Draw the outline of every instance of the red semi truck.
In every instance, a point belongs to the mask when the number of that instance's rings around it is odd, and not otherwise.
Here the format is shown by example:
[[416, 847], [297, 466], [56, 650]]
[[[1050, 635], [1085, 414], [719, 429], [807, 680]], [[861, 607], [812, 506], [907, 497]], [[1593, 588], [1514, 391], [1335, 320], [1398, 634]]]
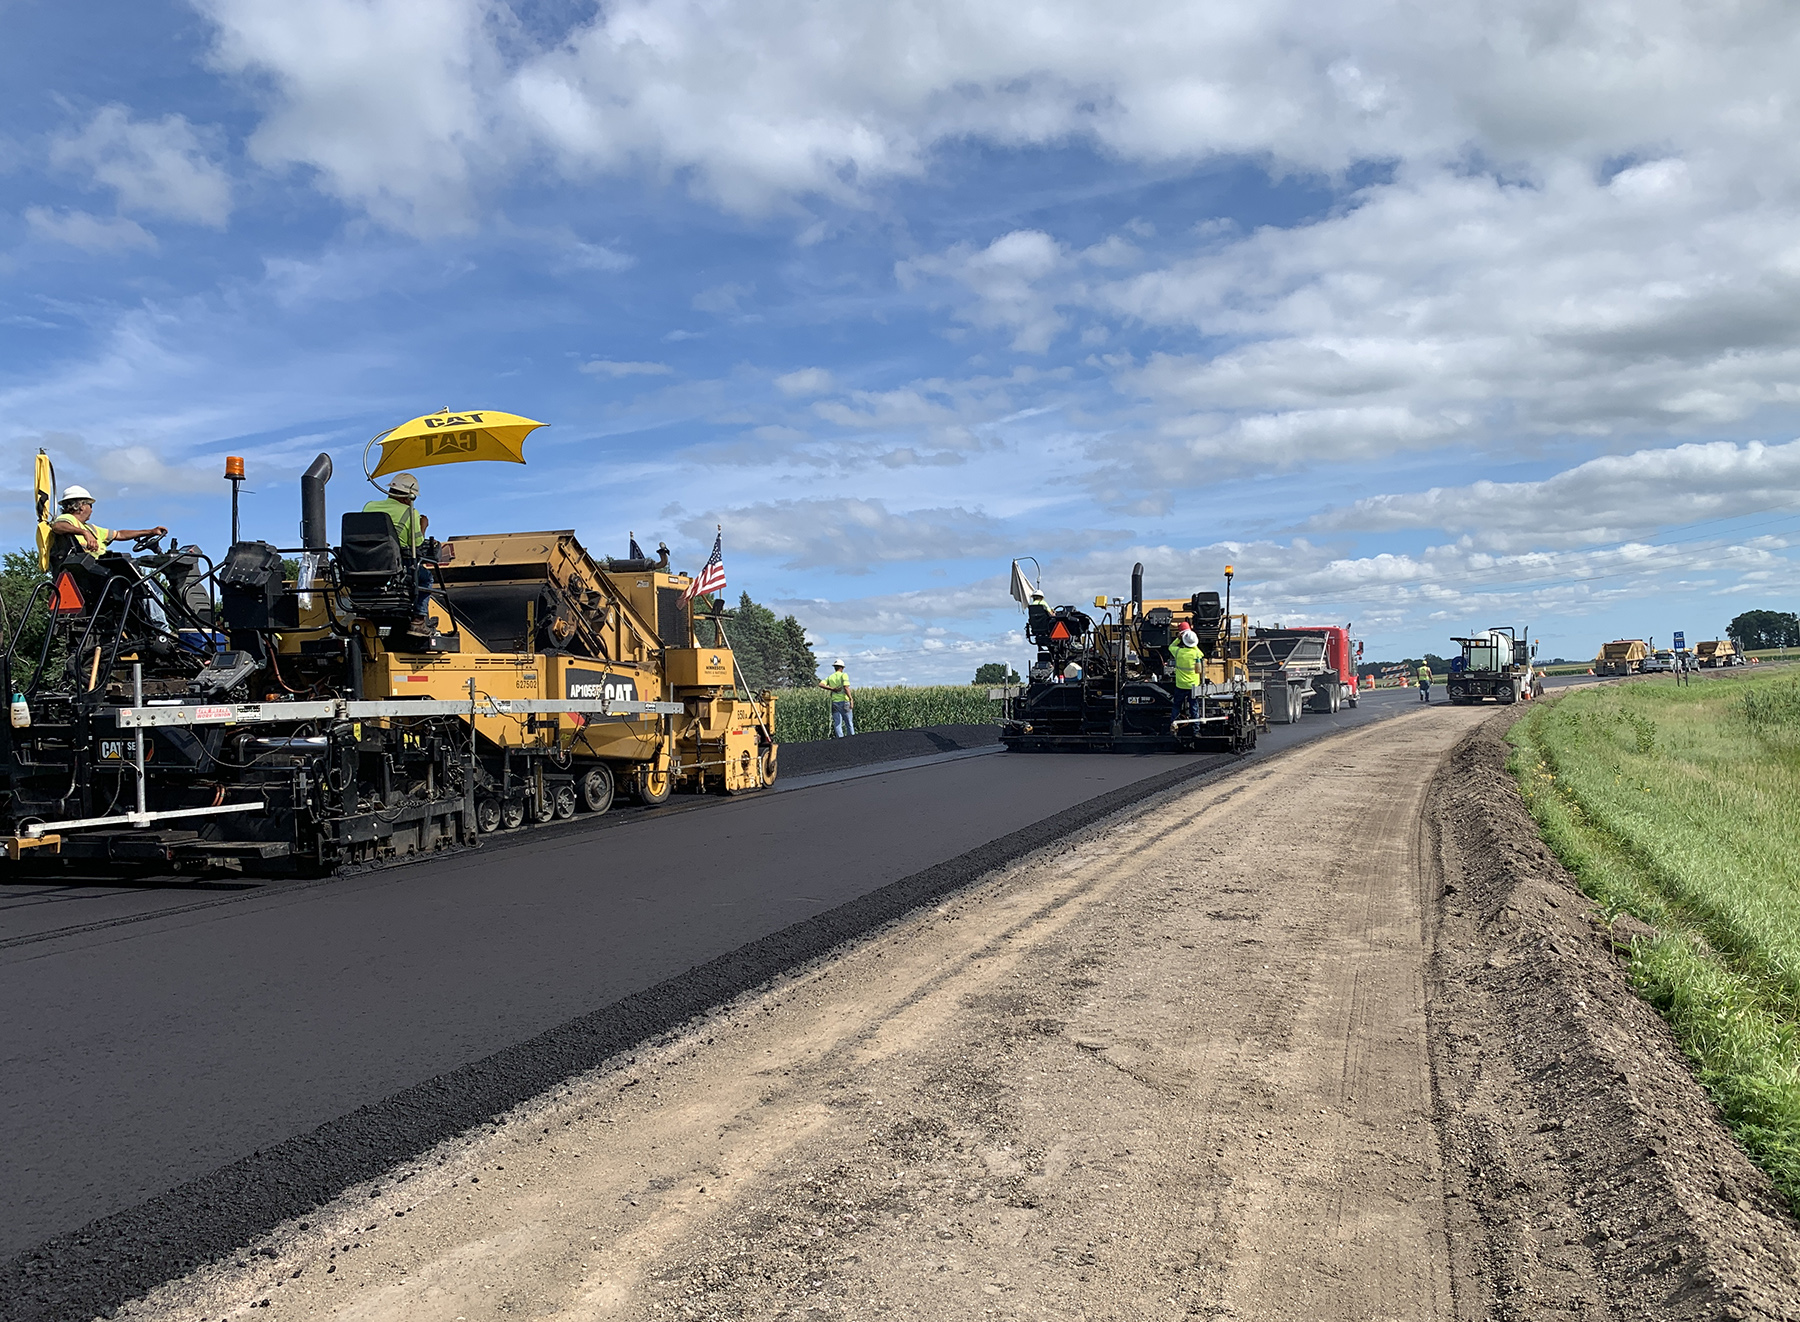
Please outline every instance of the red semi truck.
[[1261, 686], [1266, 720], [1277, 723], [1291, 723], [1305, 710], [1332, 713], [1345, 706], [1356, 707], [1359, 698], [1355, 660], [1356, 646], [1345, 626], [1298, 626], [1254, 629], [1249, 661], [1252, 678]]

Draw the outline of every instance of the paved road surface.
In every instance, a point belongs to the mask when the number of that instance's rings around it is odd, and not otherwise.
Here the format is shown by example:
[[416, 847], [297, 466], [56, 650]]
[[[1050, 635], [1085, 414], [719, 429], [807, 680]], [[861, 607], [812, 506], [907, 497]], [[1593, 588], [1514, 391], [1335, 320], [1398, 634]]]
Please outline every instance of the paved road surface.
[[[757, 939], [1098, 796], [1194, 762], [1193, 758], [992, 754], [892, 769], [867, 768], [792, 792], [694, 804], [692, 811], [642, 813], [468, 855], [324, 883], [252, 885], [237, 889], [0, 886], [0, 1189], [0, 1260], [617, 1000]], [[1374, 693], [1356, 710], [1275, 729], [1256, 756], [1406, 709], [1414, 692]]]

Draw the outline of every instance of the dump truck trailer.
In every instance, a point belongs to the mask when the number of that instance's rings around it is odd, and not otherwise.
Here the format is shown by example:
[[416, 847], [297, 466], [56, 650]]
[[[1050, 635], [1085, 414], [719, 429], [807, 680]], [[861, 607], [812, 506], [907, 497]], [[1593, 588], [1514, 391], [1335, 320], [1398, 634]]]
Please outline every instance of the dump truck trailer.
[[1604, 644], [1596, 659], [1595, 670], [1596, 675], [1625, 675], [1641, 673], [1642, 664], [1649, 650], [1644, 640], [1616, 640]]
[[[1250, 640], [1246, 617], [1230, 615], [1217, 592], [1198, 591], [1183, 599], [1145, 599], [1142, 564], [1134, 565], [1130, 598], [1096, 598], [1093, 614], [1070, 605], [1051, 607], [1038, 595], [1027, 603], [1026, 635], [1039, 649], [1023, 692], [1007, 701], [1000, 740], [1010, 751], [1156, 752], [1245, 751], [1255, 746], [1258, 729], [1265, 729], [1261, 701], [1249, 669]], [[1199, 718], [1176, 717], [1177, 690], [1170, 648], [1185, 627], [1194, 629], [1205, 658], [1200, 674], [1201, 710]]]
[[1745, 665], [1747, 661], [1732, 639], [1700, 641], [1695, 648], [1698, 665], [1703, 668], [1719, 668]]
[[[773, 694], [751, 695], [740, 685], [725, 612], [694, 612], [688, 575], [671, 572], [667, 558], [596, 559], [569, 530], [463, 536], [405, 551], [386, 513], [344, 513], [333, 542], [324, 514], [331, 461], [322, 454], [301, 480], [302, 546], [239, 540], [213, 565], [197, 548], [141, 546], [142, 555], [72, 556], [36, 586], [0, 660], [0, 679], [16, 697], [12, 723], [0, 727], [0, 846], [16, 868], [106, 873], [144, 871], [312, 873], [476, 844], [482, 836], [608, 810], [617, 795], [655, 806], [677, 791], [737, 794], [766, 786], [777, 776]], [[421, 564], [431, 580], [427, 627], [414, 617]], [[35, 655], [21, 654], [20, 640], [34, 617], [48, 623]]]

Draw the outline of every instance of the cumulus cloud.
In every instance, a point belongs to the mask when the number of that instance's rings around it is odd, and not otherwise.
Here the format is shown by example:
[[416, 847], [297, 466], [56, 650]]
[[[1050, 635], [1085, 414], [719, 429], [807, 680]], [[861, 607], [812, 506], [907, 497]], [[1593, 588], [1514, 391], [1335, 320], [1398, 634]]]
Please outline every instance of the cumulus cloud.
[[182, 115], [169, 115], [157, 120], [134, 120], [125, 106], [111, 105], [101, 108], [81, 131], [52, 138], [49, 158], [56, 167], [86, 174], [94, 184], [115, 190], [121, 210], [218, 227], [224, 227], [232, 210], [231, 184], [225, 171], [211, 159], [201, 136]]
[[1043, 286], [1046, 279], [1061, 272], [1069, 260], [1060, 243], [1038, 230], [1016, 230], [1001, 236], [982, 249], [958, 243], [943, 254], [899, 262], [895, 274], [902, 286], [911, 286], [924, 276], [950, 279], [968, 288], [976, 301], [963, 315], [971, 324], [985, 328], [1001, 327], [1013, 332], [1012, 347], [1025, 352], [1043, 353], [1056, 334], [1068, 324], [1057, 310], [1058, 293]]
[[597, 359], [582, 363], [578, 368], [583, 373], [616, 379], [634, 376], [646, 376], [669, 375], [674, 370], [669, 365], [651, 361], [621, 361]]
[[1541, 481], [1505, 483], [1483, 481], [1460, 487], [1370, 497], [1314, 517], [1309, 526], [1318, 530], [1386, 531], [1424, 529], [1467, 535], [1470, 545], [1486, 550], [1518, 551], [1534, 547], [1570, 547], [1648, 537], [1665, 527], [1800, 507], [1800, 440], [1777, 445], [1723, 442], [1689, 444], [1591, 460]]
[[891, 511], [878, 499], [828, 498], [772, 501], [689, 519], [680, 525], [684, 535], [703, 540], [717, 523], [726, 525], [734, 548], [779, 559], [785, 569], [831, 569], [847, 575], [865, 575], [882, 563], [961, 558], [973, 555], [999, 554], [1006, 544], [1003, 523], [980, 512], [957, 507]]
[[796, 370], [776, 377], [773, 382], [779, 391], [790, 398], [823, 394], [833, 389], [834, 385], [832, 374], [826, 368], [810, 367]]
[[155, 238], [134, 221], [123, 217], [101, 218], [80, 210], [59, 211], [42, 207], [28, 207], [23, 215], [31, 232], [36, 237], [93, 252], [120, 252], [134, 249], [153, 250], [157, 247]]
[[1338, 174], [1365, 160], [1465, 160], [1471, 148], [1502, 164], [1550, 154], [1604, 162], [1658, 143], [1685, 145], [1726, 133], [1760, 137], [1783, 160], [1791, 151], [1780, 92], [1797, 56], [1793, 16], [1777, 5], [1744, 5], [1726, 14], [1698, 0], [1646, 0], [1624, 20], [1607, 0], [1523, 10], [1460, 0], [1402, 14], [1381, 0], [1319, 8], [1294, 1], [1196, 6], [1176, 0], [1130, 0], [1101, 8], [1075, 0], [938, 0], [892, 8], [844, 0], [708, 3], [703, 0], [620, 0], [546, 38], [524, 33], [496, 0], [328, 0], [296, 9], [246, 0], [199, 0], [216, 25], [215, 62], [268, 85], [272, 109], [253, 146], [263, 160], [312, 167], [332, 193], [387, 216], [424, 215], [465, 195], [477, 173], [504, 165], [508, 146], [535, 145], [569, 177], [637, 169], [690, 180], [697, 191], [737, 210], [769, 210], [810, 194], [856, 200], [879, 181], [921, 173], [936, 143], [972, 137], [1007, 146], [1051, 145], [1081, 138], [1125, 159], [1175, 163], [1231, 154], [1272, 160], [1285, 169]]

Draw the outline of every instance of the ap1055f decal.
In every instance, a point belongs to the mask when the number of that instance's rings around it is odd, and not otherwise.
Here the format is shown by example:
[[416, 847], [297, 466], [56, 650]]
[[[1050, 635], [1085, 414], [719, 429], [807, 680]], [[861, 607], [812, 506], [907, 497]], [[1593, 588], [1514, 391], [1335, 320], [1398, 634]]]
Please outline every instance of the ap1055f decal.
[[572, 668], [565, 671], [566, 698], [588, 701], [638, 701], [635, 677]]

